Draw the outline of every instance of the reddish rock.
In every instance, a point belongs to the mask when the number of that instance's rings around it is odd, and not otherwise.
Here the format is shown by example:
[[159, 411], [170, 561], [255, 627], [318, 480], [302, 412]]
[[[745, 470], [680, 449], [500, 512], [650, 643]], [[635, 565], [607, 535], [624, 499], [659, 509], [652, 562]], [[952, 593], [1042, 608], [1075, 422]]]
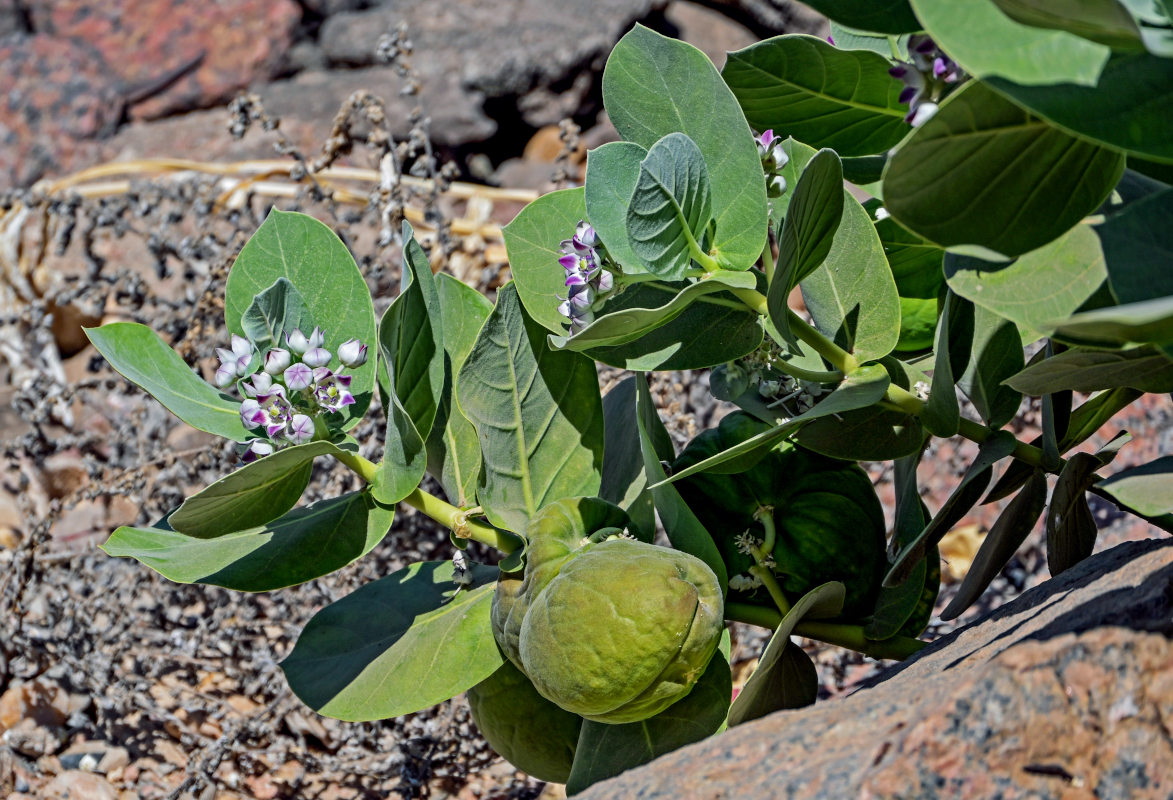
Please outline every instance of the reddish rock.
[[111, 134], [121, 118], [123, 106], [118, 88], [102, 59], [93, 51], [72, 41], [45, 35], [7, 37], [0, 42], [0, 99], [0, 184], [14, 183], [23, 185], [32, 182], [73, 153], [81, 141]]
[[117, 800], [118, 794], [114, 788], [107, 780], [96, 774], [74, 770], [70, 770], [61, 773], [42, 790], [42, 797], [48, 800]]
[[131, 115], [137, 118], [153, 118], [177, 111], [213, 105], [258, 80], [266, 80], [277, 74], [291, 45], [302, 13], [294, 0], [219, 0], [209, 3], [194, 3], [183, 0], [115, 0], [96, 4], [89, 0], [45, 0], [29, 5], [34, 29], [84, 41], [103, 56], [121, 84], [123, 98], [131, 104]]
[[581, 798], [779, 798], [783, 797], [922, 798], [1170, 798], [1173, 791], [1173, 544], [1166, 539], [1127, 543], [1097, 555], [938, 642], [852, 696], [797, 711], [777, 713], [675, 753], [587, 790]]

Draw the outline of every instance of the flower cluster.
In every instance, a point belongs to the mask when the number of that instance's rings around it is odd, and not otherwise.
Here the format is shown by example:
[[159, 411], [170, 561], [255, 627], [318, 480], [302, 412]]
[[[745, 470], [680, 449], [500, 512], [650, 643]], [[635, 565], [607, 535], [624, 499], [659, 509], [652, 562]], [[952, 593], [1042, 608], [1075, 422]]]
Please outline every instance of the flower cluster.
[[561, 256], [558, 261], [565, 271], [566, 277], [567, 296], [559, 306], [559, 312], [570, 321], [572, 333], [593, 321], [596, 303], [613, 290], [615, 283], [613, 271], [614, 265], [609, 262], [606, 252], [596, 232], [589, 223], [580, 220], [572, 237], [561, 242]]
[[909, 104], [909, 111], [904, 120], [917, 128], [934, 115], [943, 96], [951, 87], [959, 83], [966, 76], [960, 67], [939, 49], [928, 35], [919, 34], [909, 37], [908, 52], [912, 63], [900, 63], [890, 69], [889, 73], [906, 84], [899, 97], [900, 102]]
[[768, 340], [764, 346], [742, 358], [718, 367], [731, 397], [739, 396], [754, 386], [758, 394], [771, 408], [781, 406], [790, 417], [797, 416], [813, 407], [819, 397], [830, 390], [824, 385], [813, 381], [795, 379], [786, 373], [781, 351], [772, 341]]
[[[270, 347], [259, 360], [253, 345], [245, 336], [233, 335], [230, 349], [217, 348], [220, 363], [213, 382], [222, 389], [239, 380], [239, 389], [245, 396], [240, 408], [242, 423], [250, 430], [263, 430], [268, 439], [258, 438], [250, 441], [243, 456], [246, 462], [273, 453], [278, 442], [300, 444], [312, 440], [316, 430], [315, 420], [323, 413], [336, 413], [356, 401], [349, 390], [351, 376], [328, 369], [332, 354], [323, 347], [325, 336], [319, 327], [308, 336], [296, 328], [285, 335], [285, 347]], [[367, 361], [367, 346], [355, 338], [339, 346], [337, 356], [343, 367], [356, 368]]]
[[778, 198], [786, 191], [787, 183], [781, 171], [788, 163], [789, 157], [782, 148], [784, 140], [780, 137], [774, 135], [772, 129], [768, 129], [755, 139], [766, 177], [768, 197]]

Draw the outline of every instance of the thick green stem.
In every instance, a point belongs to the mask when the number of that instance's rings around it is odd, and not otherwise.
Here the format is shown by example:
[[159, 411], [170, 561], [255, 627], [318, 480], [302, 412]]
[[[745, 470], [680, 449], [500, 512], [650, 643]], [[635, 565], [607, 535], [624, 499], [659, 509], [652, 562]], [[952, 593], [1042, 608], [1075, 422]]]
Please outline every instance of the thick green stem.
[[791, 309], [787, 309], [788, 321], [792, 332], [801, 340], [812, 348], [829, 363], [845, 375], [851, 374], [860, 364], [853, 355], [837, 345], [804, 320]]
[[760, 580], [770, 595], [780, 613], [784, 615], [790, 611], [790, 605], [770, 569], [760, 563], [748, 569], [749, 573]]
[[[902, 660], [914, 654], [928, 644], [910, 637], [898, 636], [880, 641], [866, 639], [862, 626], [814, 621], [799, 622], [793, 633], [809, 638], [816, 639], [857, 651], [878, 659], [893, 659]], [[742, 622], [776, 630], [783, 616], [773, 609], [742, 603], [726, 603], [725, 608], [725, 620]]]
[[[514, 552], [523, 545], [521, 538], [468, 518], [468, 511], [463, 510], [417, 487], [414, 491], [401, 501], [415, 508], [426, 516], [447, 527], [458, 537], [477, 541], [506, 553]], [[378, 466], [369, 460], [355, 453], [344, 451], [335, 454], [336, 458], [369, 483], [373, 483], [377, 477]]]
[[768, 309], [768, 302], [766, 296], [753, 289], [745, 288], [735, 288], [731, 287], [729, 291], [736, 296], [751, 310], [760, 315], [768, 318], [769, 314]]
[[822, 384], [837, 383], [843, 380], [844, 376], [839, 370], [832, 371], [822, 371], [808, 370], [789, 363], [784, 360], [771, 362], [772, 367], [798, 380]]

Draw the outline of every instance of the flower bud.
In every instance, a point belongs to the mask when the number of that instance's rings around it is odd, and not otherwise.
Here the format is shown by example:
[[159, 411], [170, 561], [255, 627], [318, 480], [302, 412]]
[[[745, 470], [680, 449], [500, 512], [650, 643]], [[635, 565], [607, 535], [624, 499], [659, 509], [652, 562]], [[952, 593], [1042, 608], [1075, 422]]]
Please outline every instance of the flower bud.
[[313, 372], [309, 366], [303, 363], [296, 363], [287, 368], [284, 372], [284, 380], [287, 387], [292, 391], [300, 391], [309, 387], [313, 380]]
[[246, 463], [250, 463], [273, 453], [275, 449], [272, 443], [262, 439], [254, 439], [249, 442], [247, 447], [241, 457], [242, 462]]
[[289, 351], [281, 348], [271, 348], [266, 353], [263, 366], [264, 372], [272, 376], [280, 375], [286, 368], [290, 366], [292, 358]]
[[343, 365], [350, 368], [356, 368], [364, 364], [367, 359], [367, 346], [357, 339], [350, 339], [338, 347], [338, 358]]
[[288, 349], [294, 353], [299, 355], [303, 353], [310, 347], [307, 338], [299, 328], [295, 328], [291, 331], [286, 333], [285, 337]]
[[291, 419], [287, 430], [285, 434], [286, 438], [293, 444], [300, 444], [310, 441], [314, 434], [314, 425], [313, 421], [309, 416], [302, 414], [294, 414]]
[[306, 351], [302, 357], [302, 362], [312, 368], [317, 368], [326, 366], [330, 361], [332, 356], [329, 351], [317, 345]]
[[269, 420], [269, 416], [261, 407], [260, 403], [256, 399], [250, 398], [243, 401], [240, 408], [240, 415], [243, 423], [246, 428], [251, 429], [267, 424]]
[[787, 186], [786, 179], [781, 175], [773, 175], [769, 181], [767, 187], [767, 193], [769, 197], [774, 198], [780, 197], [785, 193]]
[[273, 388], [273, 376], [264, 372], [253, 375], [251, 381], [242, 383], [242, 388], [248, 397], [256, 397], [270, 392]]
[[222, 363], [217, 369], [215, 373], [214, 380], [215, 385], [220, 388], [225, 388], [231, 384], [237, 377], [234, 365]]

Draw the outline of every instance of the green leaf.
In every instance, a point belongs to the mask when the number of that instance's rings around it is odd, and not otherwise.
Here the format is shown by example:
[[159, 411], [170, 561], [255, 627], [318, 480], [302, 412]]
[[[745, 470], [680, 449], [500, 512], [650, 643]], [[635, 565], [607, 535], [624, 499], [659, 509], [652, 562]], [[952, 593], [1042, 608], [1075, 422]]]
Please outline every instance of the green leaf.
[[[990, 86], [1013, 101], [1070, 133], [1134, 154], [1166, 161], [1173, 159], [1173, 143], [1168, 135], [1167, 122], [1173, 112], [1173, 63], [1169, 59], [1142, 53], [1114, 54], [1093, 86], [1067, 82], [1057, 82], [1035, 86], [1025, 86], [1000, 78], [988, 78]], [[1096, 113], [1088, 113], [1088, 108], [1094, 108]]]
[[898, 585], [907, 579], [930, 547], [937, 545], [942, 537], [975, 505], [989, 485], [994, 464], [1010, 455], [1018, 442], [1009, 431], [997, 431], [979, 445], [978, 454], [937, 514], [918, 535], [906, 544], [892, 560], [892, 564], [883, 582], [885, 587]]
[[651, 542], [655, 532], [654, 508], [651, 495], [647, 490], [648, 482], [643, 463], [641, 442], [637, 412], [637, 376], [627, 376], [603, 396], [604, 434], [604, 454], [599, 497], [612, 503], [627, 511], [637, 529], [637, 538]]
[[960, 413], [949, 354], [949, 342], [956, 331], [951, 331], [951, 317], [958, 305], [955, 295], [950, 291], [943, 308], [936, 335], [933, 379], [929, 395], [920, 418], [922, 423], [929, 432], [938, 437], [948, 438], [956, 435], [959, 429]]
[[744, 269], [754, 263], [765, 249], [767, 209], [765, 181], [755, 141], [734, 96], [706, 56], [691, 45], [661, 35], [637, 24], [614, 48], [606, 64], [603, 79], [604, 105], [617, 131], [625, 139], [650, 149], [661, 138], [677, 131], [685, 134], [697, 145], [704, 158], [711, 181], [715, 235], [709, 245], [712, 254], [721, 264]]
[[1057, 480], [1045, 519], [1048, 567], [1051, 575], [1055, 576], [1078, 563], [1092, 554], [1097, 536], [1097, 526], [1086, 497], [1086, 490], [1100, 478], [1094, 473], [1101, 465], [1101, 461], [1097, 456], [1086, 453], [1075, 453], [1068, 459]]
[[[887, 59], [893, 57], [892, 47], [888, 36], [845, 26], [831, 19], [830, 28], [830, 38], [838, 50], [865, 50], [873, 52]], [[907, 47], [909, 35], [905, 34], [896, 37], [897, 59], [908, 61], [908, 52]]]
[[[225, 318], [229, 332], [244, 335], [243, 317], [257, 296], [284, 276], [303, 299], [308, 315], [325, 333], [324, 347], [335, 355], [328, 366], [335, 371], [341, 367], [336, 355], [338, 345], [353, 338], [370, 345], [376, 340], [376, 320], [369, 290], [352, 256], [340, 239], [323, 223], [307, 215], [273, 209], [264, 222], [242, 249], [229, 273], [225, 293]], [[377, 359], [373, 356], [364, 365], [346, 371], [353, 377], [350, 389], [356, 401], [336, 415], [343, 429], [350, 429], [364, 416], [374, 391]]]
[[528, 315], [546, 329], [560, 335], [566, 332], [567, 320], [557, 309], [566, 296], [565, 270], [557, 263], [562, 254], [560, 242], [572, 236], [579, 221], [587, 218], [584, 189], [580, 187], [548, 193], [528, 204], [502, 231], [514, 284]]
[[1022, 394], [1004, 382], [1024, 368], [1024, 358], [1019, 331], [1014, 324], [980, 307], [974, 309], [974, 330], [971, 354], [968, 365], [957, 381], [958, 386], [970, 400], [982, 418], [990, 427], [999, 428], [1008, 423], [1017, 413], [1022, 401]]
[[1006, 100], [975, 80], [958, 89], [943, 102], [937, 114], [911, 133], [887, 163], [883, 181], [884, 206], [899, 223], [940, 246], [974, 245], [1008, 256], [1022, 255], [1057, 238], [1098, 207], [1122, 175], [1124, 157], [1114, 151], [1072, 137]]
[[1167, 189], [1130, 204], [1120, 213], [1112, 216], [1094, 229], [1100, 239], [1107, 265], [1108, 279], [1114, 296], [1122, 303], [1142, 302], [1173, 295], [1173, 270], [1168, 268], [1173, 261], [1173, 233], [1168, 222], [1173, 218], [1173, 189]]
[[297, 328], [308, 336], [315, 326], [313, 318], [305, 304], [304, 300], [287, 278], [281, 277], [271, 286], [256, 296], [243, 315], [241, 323], [247, 337], [262, 355], [269, 347], [284, 347], [283, 334]]
[[777, 262], [767, 295], [770, 318], [777, 330], [789, 340], [788, 298], [793, 287], [822, 265], [830, 251], [842, 217], [844, 201], [843, 177], [841, 163], [834, 151], [824, 149], [817, 152], [807, 163], [790, 198], [780, 237]]
[[255, 437], [243, 427], [239, 411], [241, 402], [219, 391], [194, 373], [177, 353], [169, 347], [149, 328], [137, 323], [121, 322], [84, 330], [93, 345], [117, 372], [150, 394], [177, 417], [194, 428], [239, 442], [244, 442]]
[[817, 697], [818, 681], [814, 665], [803, 651], [790, 641], [790, 635], [801, 620], [807, 617], [835, 617], [842, 611], [845, 595], [845, 586], [838, 582], [827, 582], [813, 589], [796, 602], [784, 617], [772, 636], [754, 671], [729, 709], [728, 724], [732, 727], [757, 719], [778, 710], [800, 708], [814, 703]]
[[696, 473], [707, 471], [720, 464], [740, 456], [768, 449], [783, 437], [812, 420], [835, 415], [872, 405], [884, 397], [891, 380], [886, 370], [880, 365], [870, 365], [859, 368], [845, 378], [838, 388], [812, 408], [787, 422], [750, 438], [727, 450], [703, 460], [653, 485], [653, 489], [666, 483], [670, 483]]
[[1159, 344], [1163, 352], [1173, 358], [1173, 300], [1172, 296], [1154, 300], [1126, 304], [1076, 313], [1065, 319], [1051, 321], [1044, 329], [1051, 330], [1054, 337], [1071, 344], [1110, 348], [1126, 344]]
[[1115, 0], [993, 0], [997, 7], [1009, 17], [1017, 22], [1030, 26], [1066, 31], [1095, 42], [1119, 49], [1142, 48], [1141, 34], [1136, 22], [1126, 8]]
[[915, 32], [921, 29], [921, 25], [914, 14], [908, 0], [814, 0], [807, 4], [834, 21], [860, 30], [891, 34]]
[[348, 721], [382, 720], [418, 711], [452, 698], [488, 677], [504, 662], [491, 631], [490, 607], [498, 569], [475, 564], [470, 571], [474, 583], [463, 589], [452, 582], [453, 562], [420, 562], [370, 583], [319, 611], [305, 627], [294, 649], [281, 664], [290, 688], [304, 703], [323, 715]]
[[[693, 283], [684, 284], [682, 288], [657, 282], [635, 285], [617, 299], [621, 301], [615, 311], [605, 305], [602, 315], [571, 336], [549, 335], [548, 340], [553, 349], [565, 349], [577, 352], [589, 351], [594, 348], [617, 346], [638, 340], [680, 316], [688, 307], [706, 296], [725, 291], [732, 285], [753, 289], [756, 285], [755, 276], [749, 273], [741, 272], [714, 275]], [[658, 300], [678, 288], [678, 292], [663, 305], [650, 308], [630, 305], [633, 301], [640, 302], [645, 298]], [[726, 306], [730, 301], [725, 299], [720, 305]]]
[[1156, 516], [1167, 513], [1173, 512], [1173, 456], [1163, 456], [1149, 463], [1121, 471], [1097, 483], [1097, 487], [1125, 506], [1147, 516]]
[[675, 458], [671, 442], [654, 406], [644, 377], [637, 378], [637, 423], [644, 469], [647, 481], [653, 484], [650, 488], [656, 510], [673, 547], [697, 557], [709, 566], [718, 577], [724, 595], [727, 591], [727, 572], [719, 551], [712, 537], [681, 497], [676, 488], [670, 485], [662, 462], [671, 462]]
[[174, 582], [208, 584], [246, 592], [273, 591], [309, 581], [336, 571], [367, 554], [389, 532], [396, 509], [375, 504], [366, 492], [355, 492], [300, 508], [266, 524], [206, 540], [170, 530], [165, 521], [155, 528], [119, 527], [101, 548], [111, 556], [134, 558]]
[[[882, 587], [872, 617], [864, 628], [864, 635], [869, 639], [880, 641], [891, 637], [910, 627], [915, 629], [907, 635], [918, 636], [929, 619], [913, 619], [927, 591], [935, 597], [939, 582], [939, 550], [934, 546], [926, 549], [924, 558], [917, 562], [906, 579], [898, 585]], [[889, 552], [897, 552], [916, 538], [930, 521], [930, 516], [917, 488], [916, 471], [923, 453], [923, 448], [919, 452], [896, 460], [894, 464], [894, 483], [896, 504], [893, 535], [889, 543]], [[935, 578], [931, 575], [930, 565], [938, 568]]]
[[1042, 511], [1046, 501], [1047, 485], [1045, 473], [1036, 468], [1018, 495], [1011, 501], [988, 533], [979, 550], [957, 593], [941, 614], [943, 620], [955, 619], [981, 595], [1029, 535]]
[[843, 156], [862, 156], [883, 152], [900, 142], [910, 129], [904, 119], [908, 109], [898, 99], [904, 85], [889, 74], [890, 62], [879, 55], [859, 50], [840, 50], [816, 37], [804, 35], [786, 35], [768, 39], [730, 54], [722, 73], [750, 123], [757, 130], [773, 129], [776, 135], [792, 137], [811, 146], [831, 148]]
[[802, 427], [793, 438], [807, 448], [828, 456], [848, 460], [882, 461], [894, 459], [914, 453], [920, 446], [924, 436], [924, 429], [916, 418], [902, 412], [875, 406], [842, 412], [833, 417], [817, 419]]
[[648, 271], [669, 280], [684, 279], [712, 217], [711, 189], [706, 164], [699, 148], [684, 134], [672, 133], [657, 141], [640, 163], [638, 179], [627, 207], [626, 225], [628, 244]]
[[240, 468], [186, 499], [169, 517], [169, 524], [174, 530], [195, 538], [213, 538], [232, 532], [263, 525], [295, 507], [309, 481], [315, 456], [339, 453], [337, 445], [324, 441], [315, 441], [285, 448]]
[[950, 253], [943, 259], [946, 281], [953, 292], [1026, 329], [1041, 330], [1048, 321], [1065, 317], [1076, 311], [1102, 284], [1107, 274], [1102, 249], [1091, 226], [1080, 223], [1053, 241], [1008, 263], [995, 263]]
[[[764, 338], [758, 315], [733, 296], [718, 290], [735, 280], [753, 284], [753, 272], [720, 272], [700, 284], [655, 281], [636, 284], [608, 300], [594, 323], [571, 338], [551, 337], [552, 346], [559, 347], [564, 340], [568, 347], [580, 336], [605, 336], [616, 341], [632, 338], [627, 324], [638, 326], [639, 336], [622, 344], [590, 347], [584, 351], [589, 357], [602, 363], [633, 371], [697, 369], [731, 361], [757, 349]], [[695, 285], [707, 288], [690, 289]]]
[[445, 359], [442, 309], [430, 265], [409, 224], [403, 223], [403, 274], [412, 276], [410, 282], [388, 308], [379, 325], [379, 344], [387, 382], [385, 389], [389, 403], [386, 413], [388, 420], [383, 459], [372, 491], [381, 503], [398, 503], [418, 486], [426, 471], [427, 457], [424, 436], [431, 431], [445, 384]]
[[842, 219], [830, 251], [823, 265], [804, 279], [801, 284], [804, 301], [819, 330], [849, 351], [861, 362], [875, 360], [892, 352], [900, 337], [900, 300], [893, 277], [874, 226], [868, 214], [854, 198], [845, 193]]
[[640, 175], [640, 163], [648, 153], [646, 149], [631, 142], [609, 142], [590, 151], [587, 156], [587, 167], [585, 183], [585, 205], [587, 216], [610, 256], [622, 266], [625, 274], [637, 274], [645, 271], [643, 264], [632, 249], [627, 236], [627, 210]]
[[455, 404], [455, 379], [475, 341], [477, 334], [492, 310], [492, 303], [478, 291], [443, 272], [435, 277], [444, 325], [445, 389], [441, 396], [436, 418], [426, 443], [427, 449], [428, 471], [439, 481], [450, 502], [460, 507], [476, 505], [476, 488], [480, 473], [481, 451], [476, 429]]
[[639, 722], [620, 724], [612, 724], [584, 721], [580, 734], [570, 775], [566, 785], [566, 794], [573, 795], [596, 783], [648, 762], [671, 751], [706, 738], [720, 730], [724, 722], [732, 690], [731, 672], [725, 656], [719, 652], [711, 660], [704, 674], [686, 696], [659, 714]]
[[[875, 227], [886, 256], [901, 298], [936, 299], [945, 280], [942, 269], [945, 253], [942, 249], [900, 226], [889, 217], [875, 220]], [[872, 206], [870, 201], [864, 208], [871, 211]]]
[[1085, 393], [1122, 387], [1131, 387], [1145, 392], [1164, 393], [1173, 392], [1173, 362], [1150, 346], [1117, 352], [1104, 352], [1072, 349], [1031, 365], [1005, 380], [1009, 386], [1026, 394], [1037, 396], [1063, 391], [1077, 391]]
[[543, 331], [523, 311], [516, 289], [508, 285], [499, 291], [496, 307], [481, 330], [456, 380], [459, 407], [477, 430], [484, 462], [477, 495], [492, 524], [520, 533], [530, 517], [548, 503], [566, 497], [594, 495], [599, 488], [603, 454], [602, 407], [594, 364], [580, 354], [548, 350]]
[[971, 75], [983, 79], [996, 75], [1023, 85], [1045, 85], [1066, 82], [1094, 86], [1111, 53], [1109, 48], [1064, 31], [1050, 30], [1022, 24], [1003, 14], [993, 0], [912, 0], [916, 15], [935, 42]]

